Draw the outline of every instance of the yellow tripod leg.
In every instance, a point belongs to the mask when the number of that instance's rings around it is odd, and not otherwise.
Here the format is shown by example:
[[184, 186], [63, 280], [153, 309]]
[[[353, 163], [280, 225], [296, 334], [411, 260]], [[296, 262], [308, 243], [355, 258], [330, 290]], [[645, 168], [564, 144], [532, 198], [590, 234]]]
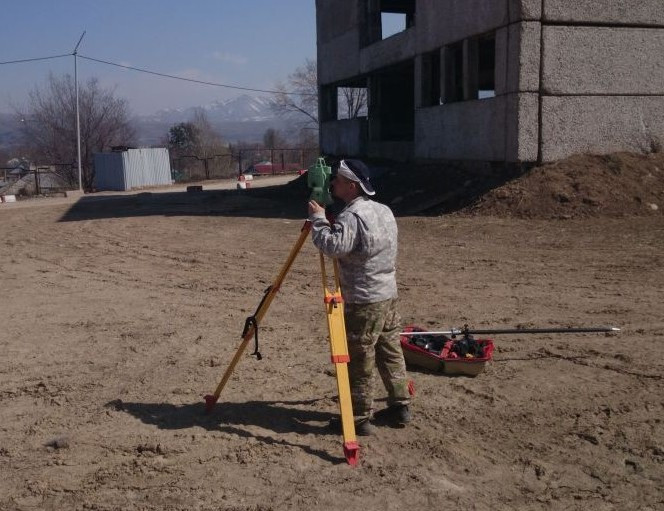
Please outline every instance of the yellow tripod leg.
[[344, 443], [343, 448], [347, 462], [352, 466], [356, 466], [359, 456], [359, 446], [356, 438], [349, 379], [348, 364], [350, 360], [348, 349], [344, 317], [344, 307], [339, 282], [337, 261], [333, 259], [334, 271], [334, 292], [328, 288], [325, 259], [321, 251], [320, 258], [324, 292], [324, 300], [330, 338], [330, 345], [332, 362], [335, 366]]
[[245, 350], [250, 340], [254, 337], [255, 331], [267, 311], [299, 252], [311, 229], [310, 221], [306, 221], [298, 238], [280, 272], [272, 284], [267, 290], [254, 315], [256, 325], [252, 325], [243, 332], [242, 341], [233, 358], [230, 364], [213, 394], [205, 396], [206, 411], [210, 412], [218, 400], [223, 389], [239, 361], [242, 354]]

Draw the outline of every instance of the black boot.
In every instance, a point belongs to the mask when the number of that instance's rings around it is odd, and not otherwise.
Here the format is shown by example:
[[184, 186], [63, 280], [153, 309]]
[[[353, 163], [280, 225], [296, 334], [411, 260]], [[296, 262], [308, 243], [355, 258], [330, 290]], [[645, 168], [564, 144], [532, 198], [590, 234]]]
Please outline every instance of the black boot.
[[405, 427], [405, 425], [411, 421], [411, 414], [408, 405], [391, 405], [389, 407], [379, 411], [374, 414], [374, 421], [378, 424], [388, 425], [394, 427]]
[[[370, 423], [369, 419], [365, 419], [361, 420], [355, 420], [355, 432], [357, 436], [369, 436], [375, 432], [374, 426]], [[342, 432], [342, 425], [341, 421], [339, 417], [333, 417], [330, 421], [328, 426], [333, 432], [341, 434]]]

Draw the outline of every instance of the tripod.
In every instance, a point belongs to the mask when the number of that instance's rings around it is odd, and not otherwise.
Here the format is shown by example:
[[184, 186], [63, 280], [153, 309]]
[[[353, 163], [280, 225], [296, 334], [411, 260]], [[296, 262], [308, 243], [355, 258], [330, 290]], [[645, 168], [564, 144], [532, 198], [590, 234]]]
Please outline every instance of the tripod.
[[[350, 361], [348, 350], [343, 310], [343, 301], [340, 288], [338, 264], [336, 259], [333, 260], [334, 275], [333, 286], [329, 287], [325, 257], [321, 251], [320, 261], [324, 295], [324, 301], [330, 339], [331, 360], [335, 366], [343, 437], [343, 449], [346, 460], [352, 466], [356, 466], [359, 455], [359, 447], [356, 439], [347, 363]], [[306, 221], [287, 259], [275, 280], [267, 289], [253, 316], [247, 318], [242, 335], [242, 341], [230, 364], [213, 394], [205, 396], [206, 411], [210, 412], [218, 400], [221, 393], [253, 336], [256, 342], [254, 354], [260, 360], [261, 356], [258, 350], [258, 327], [274, 298], [311, 230], [311, 223]]]

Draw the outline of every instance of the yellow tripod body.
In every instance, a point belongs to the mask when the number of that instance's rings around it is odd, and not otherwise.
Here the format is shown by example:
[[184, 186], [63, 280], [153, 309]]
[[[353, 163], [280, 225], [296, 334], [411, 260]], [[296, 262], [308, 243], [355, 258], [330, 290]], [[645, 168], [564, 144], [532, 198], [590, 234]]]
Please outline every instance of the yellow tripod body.
[[[320, 260], [324, 294], [324, 301], [330, 338], [330, 346], [332, 361], [335, 365], [343, 436], [343, 447], [346, 460], [352, 467], [357, 464], [359, 456], [359, 447], [356, 437], [354, 423], [347, 365], [350, 359], [348, 352], [346, 333], [343, 312], [343, 304], [338, 275], [338, 262], [333, 259], [334, 273], [334, 285], [332, 289], [329, 288], [324, 254], [320, 253]], [[210, 412], [213, 408], [251, 339], [255, 336], [256, 331], [305, 241], [311, 230], [311, 223], [306, 221], [297, 240], [274, 282], [267, 289], [253, 317], [249, 318], [242, 336], [242, 341], [216, 389], [213, 394], [205, 396], [206, 411]]]

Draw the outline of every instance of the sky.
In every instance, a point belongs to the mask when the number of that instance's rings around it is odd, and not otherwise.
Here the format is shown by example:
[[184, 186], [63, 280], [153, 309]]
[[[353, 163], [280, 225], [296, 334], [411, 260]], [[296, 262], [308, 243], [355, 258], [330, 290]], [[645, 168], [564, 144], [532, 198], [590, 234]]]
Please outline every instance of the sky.
[[[316, 56], [315, 0], [306, 0], [0, 0], [0, 62], [71, 54], [82, 33], [86, 32], [78, 50], [78, 55], [168, 74], [205, 81], [258, 89], [273, 89], [277, 81], [284, 82], [295, 69]], [[167, 79], [78, 58], [79, 83], [95, 76], [104, 88], [114, 88], [116, 96], [127, 99], [132, 113], [140, 115], [149, 114], [161, 109], [198, 106], [239, 96], [243, 91], [196, 84]], [[13, 106], [24, 106], [30, 90], [44, 86], [50, 72], [56, 75], [74, 74], [74, 57], [70, 55], [62, 58], [15, 64], [0, 64], [0, 112], [13, 112]]]

